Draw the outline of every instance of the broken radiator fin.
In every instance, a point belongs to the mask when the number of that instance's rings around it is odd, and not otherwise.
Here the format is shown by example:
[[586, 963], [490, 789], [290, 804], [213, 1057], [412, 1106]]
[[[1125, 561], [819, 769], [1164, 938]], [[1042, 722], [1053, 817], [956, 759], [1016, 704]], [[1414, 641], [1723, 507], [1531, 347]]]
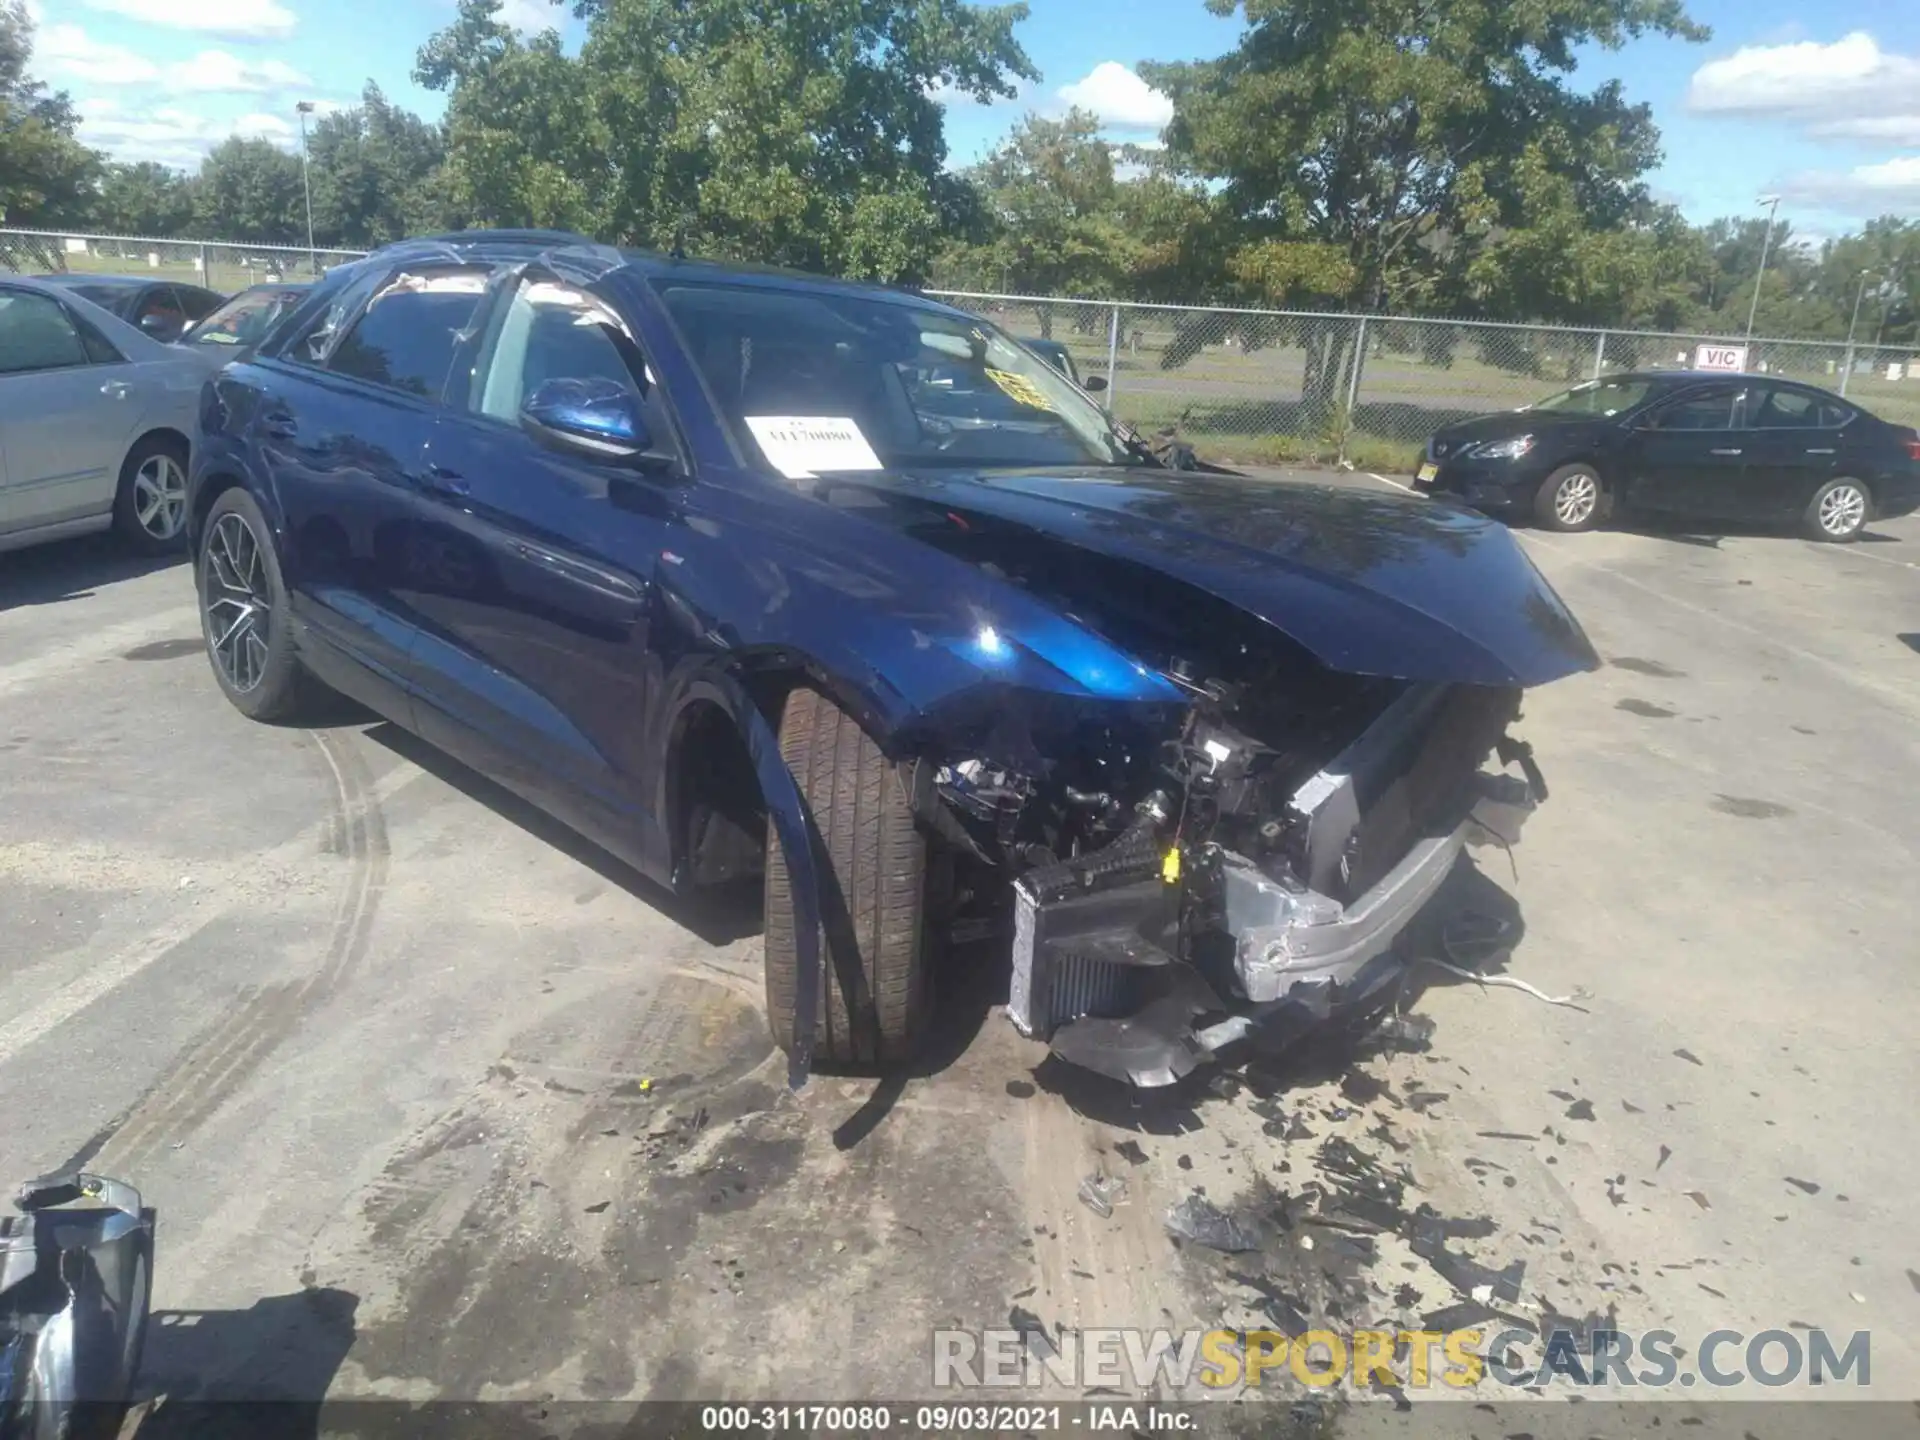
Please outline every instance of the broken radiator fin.
[[1009, 1017], [1021, 1034], [1030, 1038], [1046, 1038], [1051, 1028], [1044, 1010], [1044, 997], [1036, 995], [1036, 975], [1037, 901], [1025, 885], [1017, 882], [1014, 886], [1014, 936], [1012, 950], [1013, 973], [1008, 1008]]
[[1114, 964], [1081, 953], [1055, 954], [1051, 968], [1048, 1004], [1050, 1026], [1058, 1026], [1089, 1015], [1110, 1016], [1119, 1013], [1132, 1003], [1135, 979], [1140, 967]]

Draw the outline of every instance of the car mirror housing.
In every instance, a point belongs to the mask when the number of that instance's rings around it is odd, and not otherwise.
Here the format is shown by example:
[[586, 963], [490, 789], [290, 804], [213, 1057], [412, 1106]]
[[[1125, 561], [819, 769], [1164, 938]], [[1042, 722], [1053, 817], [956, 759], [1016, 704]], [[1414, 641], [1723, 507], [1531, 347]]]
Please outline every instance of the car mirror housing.
[[519, 415], [523, 428], [544, 442], [591, 459], [641, 466], [648, 458], [654, 442], [642, 414], [640, 398], [628, 387], [612, 380], [561, 378], [542, 382], [524, 402]]
[[1095, 393], [1105, 391], [1108, 387], [1108, 383], [1105, 377], [1096, 375], [1087, 378], [1082, 386], [1088, 393]]

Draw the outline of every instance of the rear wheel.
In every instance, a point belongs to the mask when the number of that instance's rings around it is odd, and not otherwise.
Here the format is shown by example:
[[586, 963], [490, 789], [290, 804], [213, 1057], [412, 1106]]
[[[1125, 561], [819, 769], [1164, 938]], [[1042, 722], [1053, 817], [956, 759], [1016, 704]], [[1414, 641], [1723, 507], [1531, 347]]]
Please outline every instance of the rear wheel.
[[1803, 527], [1810, 538], [1827, 543], [1845, 543], [1853, 541], [1865, 526], [1870, 510], [1870, 497], [1861, 482], [1848, 478], [1839, 478], [1824, 484], [1811, 500], [1803, 518]]
[[[905, 1062], [921, 1045], [931, 1010], [930, 927], [926, 925], [929, 869], [926, 839], [915, 824], [907, 779], [849, 715], [818, 692], [798, 688], [787, 699], [780, 729], [780, 751], [814, 820], [823, 851], [814, 857], [822, 894], [821, 973], [816, 1001], [815, 1057], [823, 1061], [872, 1065]], [[791, 879], [782, 847], [770, 821], [765, 879], [765, 976], [768, 1016], [773, 1038], [783, 1049], [791, 1046], [797, 997], [797, 941]]]
[[1548, 476], [1536, 494], [1534, 508], [1537, 521], [1546, 528], [1562, 532], [1576, 532], [1590, 529], [1602, 518], [1605, 493], [1601, 477], [1590, 465], [1574, 464], [1559, 468]]
[[208, 513], [198, 558], [197, 573], [204, 637], [215, 678], [231, 703], [250, 718], [263, 721], [293, 721], [324, 692], [296, 657], [288, 624], [287, 594], [267, 521], [252, 496], [238, 486], [221, 493]]
[[144, 438], [133, 447], [123, 463], [113, 506], [113, 525], [124, 542], [145, 555], [165, 555], [183, 548], [187, 507], [187, 451], [177, 440], [155, 435]]

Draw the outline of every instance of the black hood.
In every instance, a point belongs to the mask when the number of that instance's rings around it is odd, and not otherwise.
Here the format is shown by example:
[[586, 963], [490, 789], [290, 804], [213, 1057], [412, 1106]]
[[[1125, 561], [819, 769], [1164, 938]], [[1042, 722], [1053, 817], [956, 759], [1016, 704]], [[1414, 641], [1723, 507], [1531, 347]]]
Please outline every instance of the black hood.
[[1255, 615], [1291, 637], [1333, 670], [1412, 680], [1530, 686], [1596, 667], [1598, 659], [1582, 629], [1504, 526], [1450, 503], [1351, 488], [1139, 467], [1108, 469], [916, 473], [872, 482], [876, 490], [914, 493], [959, 516], [988, 517], [1084, 550], [1148, 566]]
[[1466, 445], [1483, 443], [1551, 429], [1559, 432], [1609, 423], [1606, 418], [1574, 412], [1542, 411], [1502, 411], [1474, 417], [1436, 430], [1433, 435], [1434, 453], [1437, 458], [1447, 458]]

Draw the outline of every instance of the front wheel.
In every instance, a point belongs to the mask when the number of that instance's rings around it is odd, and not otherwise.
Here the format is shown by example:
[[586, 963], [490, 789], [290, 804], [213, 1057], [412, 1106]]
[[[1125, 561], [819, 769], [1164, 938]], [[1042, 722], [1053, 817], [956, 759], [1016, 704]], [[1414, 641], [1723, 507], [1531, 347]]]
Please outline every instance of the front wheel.
[[[931, 1013], [931, 933], [926, 922], [929, 872], [927, 841], [915, 823], [908, 784], [902, 774], [851, 716], [818, 692], [797, 688], [786, 701], [779, 734], [781, 753], [815, 822], [822, 849], [814, 861], [822, 892], [821, 975], [816, 1000], [815, 1056], [824, 1062], [861, 1065], [899, 1064], [918, 1053]], [[785, 1050], [792, 1044], [797, 998], [797, 939], [790, 873], [781, 844], [770, 820], [765, 881], [765, 983], [769, 1025], [775, 1042]]]
[[1848, 478], [1839, 478], [1824, 484], [1812, 498], [1803, 517], [1803, 527], [1810, 538], [1827, 543], [1847, 543], [1853, 541], [1864, 528], [1870, 511], [1870, 497], [1861, 482]]
[[220, 494], [208, 513], [198, 558], [197, 575], [205, 643], [216, 679], [231, 704], [252, 719], [271, 722], [291, 721], [310, 707], [320, 690], [296, 657], [289, 627], [287, 593], [267, 520], [252, 496], [237, 486]]
[[1602, 516], [1605, 493], [1601, 476], [1589, 465], [1575, 464], [1561, 467], [1547, 477], [1536, 494], [1534, 507], [1536, 518], [1543, 527], [1560, 532], [1576, 532], [1592, 529]]

